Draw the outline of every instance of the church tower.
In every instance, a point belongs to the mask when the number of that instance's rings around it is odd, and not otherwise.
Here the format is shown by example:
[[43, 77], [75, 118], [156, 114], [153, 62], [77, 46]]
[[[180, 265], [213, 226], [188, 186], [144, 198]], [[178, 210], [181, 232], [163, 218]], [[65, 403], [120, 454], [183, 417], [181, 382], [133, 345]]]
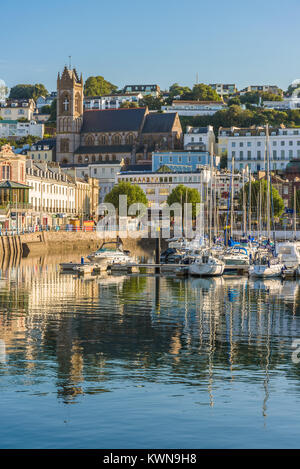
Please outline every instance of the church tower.
[[82, 76], [79, 78], [75, 69], [71, 70], [65, 67], [60, 77], [58, 73], [57, 84], [57, 126], [56, 149], [56, 158], [59, 163], [74, 163], [74, 153], [80, 144], [80, 135], [83, 119], [83, 81]]

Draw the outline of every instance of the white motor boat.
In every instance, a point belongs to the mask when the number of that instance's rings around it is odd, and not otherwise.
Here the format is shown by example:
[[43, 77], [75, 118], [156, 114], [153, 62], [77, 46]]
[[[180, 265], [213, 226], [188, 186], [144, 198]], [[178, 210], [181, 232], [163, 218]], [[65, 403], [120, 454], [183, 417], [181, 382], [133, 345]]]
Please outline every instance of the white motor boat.
[[249, 255], [246, 248], [237, 246], [236, 247], [230, 248], [225, 251], [222, 258], [225, 263], [226, 266], [231, 266], [229, 267], [238, 266], [248, 266], [250, 263], [249, 259]]
[[93, 262], [97, 262], [99, 264], [121, 264], [132, 263], [134, 259], [130, 256], [128, 251], [123, 251], [119, 242], [104, 242], [100, 248], [86, 257]]
[[283, 242], [277, 244], [277, 250], [285, 267], [285, 273], [284, 271], [285, 276], [290, 275], [296, 275], [297, 270], [300, 264], [300, 258], [299, 249], [296, 243], [290, 242]]
[[203, 251], [202, 254], [196, 256], [194, 262], [189, 265], [189, 271], [190, 275], [201, 276], [221, 276], [224, 271], [225, 264], [222, 260], [215, 257], [207, 251]]
[[249, 276], [252, 277], [267, 278], [280, 277], [284, 271], [285, 267], [280, 258], [275, 256], [268, 251], [264, 252], [257, 252], [253, 262], [249, 268]]

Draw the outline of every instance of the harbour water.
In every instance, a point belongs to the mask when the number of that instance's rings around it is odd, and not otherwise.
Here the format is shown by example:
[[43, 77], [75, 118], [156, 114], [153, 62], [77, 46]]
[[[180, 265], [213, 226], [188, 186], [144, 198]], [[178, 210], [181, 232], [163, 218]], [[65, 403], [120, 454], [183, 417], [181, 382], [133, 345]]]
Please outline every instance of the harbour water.
[[66, 259], [53, 257], [21, 260], [20, 265], [2, 270], [0, 284], [0, 448], [243, 448], [247, 447], [290, 448], [299, 446], [300, 366], [293, 343], [300, 337], [300, 282], [279, 280], [253, 281], [245, 277], [230, 277], [206, 279], [183, 279], [147, 275], [92, 277], [83, 278], [60, 274], [58, 262], [71, 260], [69, 255]]

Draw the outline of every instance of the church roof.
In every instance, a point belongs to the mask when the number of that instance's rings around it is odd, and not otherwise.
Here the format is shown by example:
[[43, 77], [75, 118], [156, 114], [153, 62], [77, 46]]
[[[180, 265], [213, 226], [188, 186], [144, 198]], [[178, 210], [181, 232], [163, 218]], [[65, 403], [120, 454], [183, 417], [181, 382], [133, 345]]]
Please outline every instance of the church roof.
[[176, 113], [151, 113], [146, 116], [145, 124], [143, 128], [142, 133], [167, 133], [171, 131], [173, 127], [176, 116]]
[[127, 109], [107, 110], [88, 110], [83, 113], [83, 123], [82, 132], [111, 132], [134, 131], [138, 131], [142, 125], [146, 109], [144, 108]]

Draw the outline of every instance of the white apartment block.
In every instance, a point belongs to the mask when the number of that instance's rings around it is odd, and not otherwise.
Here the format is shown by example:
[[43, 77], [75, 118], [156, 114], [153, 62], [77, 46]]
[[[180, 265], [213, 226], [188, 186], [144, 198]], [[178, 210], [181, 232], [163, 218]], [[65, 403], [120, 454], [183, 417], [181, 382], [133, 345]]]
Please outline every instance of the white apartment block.
[[295, 96], [292, 96], [288, 98], [285, 98], [281, 101], [263, 101], [263, 107], [267, 109], [282, 110], [287, 110], [300, 109], [300, 98], [299, 98]]
[[213, 126], [210, 125], [206, 127], [198, 127], [186, 126], [186, 132], [184, 135], [184, 146], [185, 150], [200, 150], [200, 147], [205, 147], [204, 150], [209, 152], [213, 149], [214, 151], [215, 145], [215, 136]]
[[161, 108], [162, 112], [171, 113], [177, 112], [180, 116], [189, 116], [214, 115], [216, 112], [226, 108], [226, 104], [221, 101], [195, 101], [179, 100], [177, 101], [173, 101], [171, 105], [162, 106]]
[[75, 167], [66, 165], [62, 165], [64, 171], [68, 172], [73, 174], [75, 169], [75, 174], [77, 178], [89, 178], [87, 177], [98, 179], [99, 183], [99, 203], [103, 202], [106, 194], [110, 192], [115, 184], [116, 175], [120, 172], [122, 167], [124, 164], [124, 159], [120, 162], [116, 161], [107, 161], [95, 163], [91, 163], [87, 165], [79, 165]]
[[215, 90], [220, 97], [227, 97], [237, 92], [237, 89], [235, 84], [227, 84], [218, 83], [214, 84], [209, 84], [210, 87]]
[[182, 184], [190, 188], [194, 188], [198, 190], [200, 194], [201, 200], [204, 200], [207, 184], [210, 182], [211, 174], [209, 167], [204, 167], [197, 171], [180, 173], [172, 172], [156, 173], [145, 171], [136, 172], [126, 171], [120, 173], [116, 175], [116, 183], [123, 182], [128, 182], [132, 184], [138, 184], [146, 194], [148, 201], [149, 207], [165, 204], [169, 195], [177, 185]]
[[88, 97], [84, 98], [84, 109], [88, 110], [91, 109], [103, 110], [108, 109], [119, 109], [123, 103], [127, 102], [134, 103], [138, 104], [143, 97], [142, 93], [130, 93], [126, 94], [105, 95], [103, 96]]
[[[227, 144], [228, 169], [232, 169], [232, 160], [234, 157], [234, 169], [241, 170], [248, 168], [253, 172], [267, 169], [266, 162], [266, 129], [262, 127], [254, 129], [229, 129], [219, 128], [219, 138], [223, 139]], [[269, 128], [269, 142], [270, 170], [284, 170], [289, 162], [295, 158], [300, 158], [300, 129], [294, 128]]]
[[277, 94], [281, 95], [281, 91], [277, 85], [250, 85], [240, 91], [241, 96], [242, 95], [248, 92], [267, 92], [273, 94]]
[[15, 138], [25, 137], [29, 135], [41, 138], [43, 138], [44, 132], [44, 124], [34, 122], [34, 120], [29, 122], [20, 122], [16, 120], [4, 120], [0, 120], [0, 138], [17, 137]]
[[69, 179], [67, 175], [62, 172], [59, 167], [49, 167], [45, 164], [36, 163], [31, 160], [27, 160], [26, 165], [26, 184], [30, 186], [29, 195], [29, 201], [32, 205], [32, 214], [33, 224], [40, 223], [44, 225], [52, 225], [52, 218], [63, 218], [75, 213], [75, 193], [76, 187], [74, 182]]
[[4, 102], [0, 102], [0, 115], [3, 119], [8, 120], [17, 120], [21, 118], [24, 118], [30, 121], [33, 119], [33, 114], [36, 107], [35, 103], [33, 99], [8, 99]]

